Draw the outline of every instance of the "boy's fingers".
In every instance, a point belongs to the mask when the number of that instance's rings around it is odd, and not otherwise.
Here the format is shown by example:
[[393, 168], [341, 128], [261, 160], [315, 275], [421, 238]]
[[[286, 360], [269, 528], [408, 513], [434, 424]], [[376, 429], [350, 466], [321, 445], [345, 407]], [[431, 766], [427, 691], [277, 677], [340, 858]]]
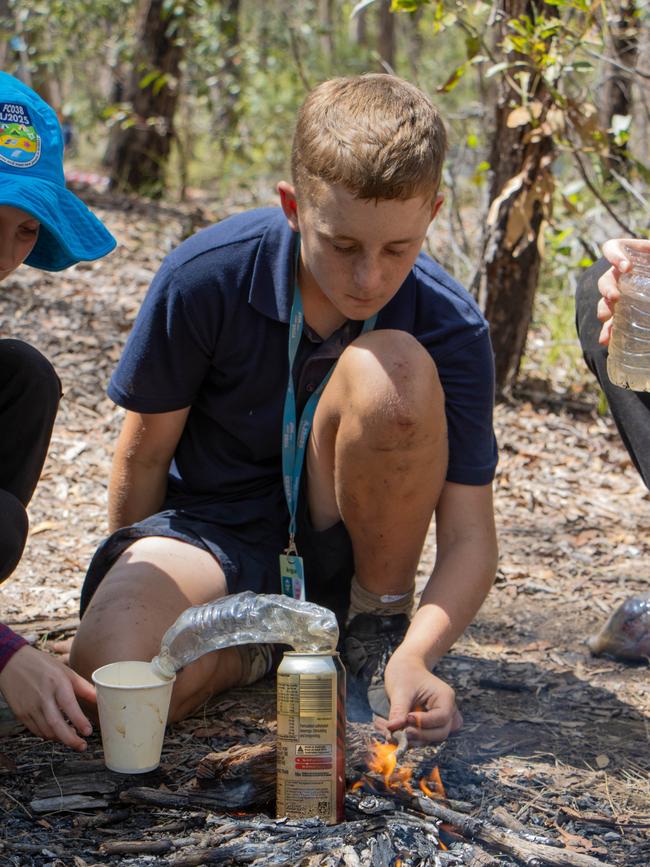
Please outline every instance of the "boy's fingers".
[[42, 728], [44, 732], [44, 736], [51, 740], [56, 740], [78, 751], [85, 751], [87, 744], [64, 718], [62, 711], [69, 716], [67, 709], [58, 707], [53, 699], [44, 709], [44, 718], [45, 724]]
[[422, 743], [426, 743], [439, 742], [446, 739], [450, 734], [460, 729], [463, 723], [463, 717], [459, 710], [455, 708], [451, 718], [440, 725], [426, 725], [414, 728], [409, 727], [406, 731], [410, 741]]
[[610, 319], [604, 323], [599, 336], [599, 344], [607, 346], [610, 342], [611, 336], [612, 320]]
[[631, 266], [625, 250], [627, 246], [644, 249], [647, 249], [648, 242], [644, 241], [640, 242], [634, 239], [613, 239], [606, 241], [602, 248], [604, 257], [613, 265], [623, 271], [628, 270]]
[[56, 701], [56, 709], [61, 715], [61, 711], [66, 715], [76, 730], [80, 733], [89, 736], [92, 732], [92, 725], [79, 706], [75, 694], [72, 683], [65, 681], [58, 690], [55, 697]]
[[399, 692], [391, 701], [387, 727], [390, 732], [404, 727], [407, 722], [407, 718], [411, 708], [411, 703], [410, 698], [403, 697]]
[[42, 738], [46, 739], [46, 736], [41, 729], [38, 723], [33, 714], [26, 714], [20, 717], [22, 723], [35, 735]]
[[613, 314], [611, 302], [607, 299], [601, 298], [598, 303], [597, 308], [597, 317], [599, 321], [603, 323], [607, 321], [612, 318]]
[[460, 727], [462, 719], [454, 703], [452, 706], [437, 706], [425, 711], [415, 711], [408, 714], [407, 722], [410, 726], [414, 726], [419, 729], [438, 729], [447, 726], [452, 726], [455, 721], [460, 720], [456, 727]]
[[419, 744], [438, 743], [445, 740], [453, 730], [451, 721], [447, 721], [444, 725], [422, 728], [418, 727], [408, 726], [405, 731], [410, 744]]
[[75, 694], [80, 698], [95, 706], [97, 702], [95, 686], [80, 675], [71, 669], [67, 672]]

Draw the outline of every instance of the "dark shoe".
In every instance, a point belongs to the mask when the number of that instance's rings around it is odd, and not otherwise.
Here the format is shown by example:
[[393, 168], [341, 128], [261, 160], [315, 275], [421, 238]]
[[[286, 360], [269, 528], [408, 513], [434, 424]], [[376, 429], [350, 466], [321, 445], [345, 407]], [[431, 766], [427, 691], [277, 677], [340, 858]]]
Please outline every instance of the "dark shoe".
[[379, 615], [363, 613], [355, 616], [347, 627], [344, 635], [342, 657], [347, 673], [347, 716], [350, 721], [365, 722], [371, 721], [373, 713], [388, 719], [390, 705], [384, 687], [384, 674], [387, 662], [398, 645], [402, 642], [410, 623], [409, 619], [405, 614], [389, 615]]

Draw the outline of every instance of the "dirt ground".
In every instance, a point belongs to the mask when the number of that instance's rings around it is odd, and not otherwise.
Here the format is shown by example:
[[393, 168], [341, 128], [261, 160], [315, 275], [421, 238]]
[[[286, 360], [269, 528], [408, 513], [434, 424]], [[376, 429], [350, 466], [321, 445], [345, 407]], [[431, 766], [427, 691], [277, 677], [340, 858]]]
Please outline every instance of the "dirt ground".
[[[626, 595], [650, 591], [650, 499], [622, 447], [610, 418], [596, 414], [597, 392], [586, 370], [573, 372], [570, 390], [560, 381], [549, 390], [541, 381], [523, 383], [514, 399], [496, 406], [496, 423], [500, 454], [495, 493], [501, 559], [496, 584], [476, 619], [440, 666], [439, 673], [454, 685], [465, 720], [463, 730], [429, 755], [435, 757], [450, 798], [472, 815], [495, 819], [499, 813], [574, 852], [616, 865], [650, 865], [650, 683], [648, 666], [592, 657], [585, 643]], [[191, 211], [104, 198], [97, 209], [120, 240], [120, 249], [103, 263], [85, 264], [55, 276], [25, 268], [0, 286], [0, 333], [30, 340], [52, 360], [63, 382], [64, 394], [44, 474], [30, 509], [31, 532], [23, 562], [1, 593], [2, 619], [43, 647], [55, 648], [74, 633], [81, 582], [93, 550], [106, 531], [106, 490], [111, 450], [122, 416], [105, 395], [105, 389], [143, 295], [161, 257], [200, 222]], [[31, 804], [46, 780], [56, 777], [55, 768], [77, 757], [20, 729], [0, 740], [0, 865], [179, 864], [171, 855], [109, 855], [101, 849], [111, 834], [129, 836], [135, 826], [108, 825], [91, 817], [116, 805], [39, 813]], [[187, 782], [199, 757], [216, 745], [206, 721], [228, 720], [233, 734], [218, 733], [223, 743], [246, 731], [251, 738], [272, 714], [269, 685], [213, 700], [198, 717], [170, 729], [163, 758], [164, 777], [156, 783], [171, 791]], [[164, 827], [165, 810], [144, 807], [137, 815], [138, 827]], [[419, 576], [424, 581], [436, 554], [432, 532], [423, 553]], [[466, 860], [453, 863], [521, 864], [514, 856], [492, 848], [491, 861]], [[102, 759], [101, 744], [96, 733], [82, 762]]]

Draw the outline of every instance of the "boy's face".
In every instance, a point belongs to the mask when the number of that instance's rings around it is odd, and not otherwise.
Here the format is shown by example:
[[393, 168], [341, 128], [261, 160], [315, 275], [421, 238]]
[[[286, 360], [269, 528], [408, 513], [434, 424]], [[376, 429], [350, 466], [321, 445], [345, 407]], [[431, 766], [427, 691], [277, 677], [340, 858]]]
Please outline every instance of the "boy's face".
[[385, 306], [400, 288], [419, 254], [429, 226], [442, 204], [442, 195], [434, 199], [417, 197], [406, 200], [360, 200], [341, 185], [324, 185], [315, 201], [302, 201], [298, 205], [293, 186], [283, 181], [278, 185], [282, 206], [291, 228], [301, 233], [300, 285], [302, 294], [316, 296], [321, 305], [331, 305], [346, 319], [365, 320]]
[[0, 282], [14, 271], [27, 258], [38, 240], [39, 221], [26, 212], [12, 206], [0, 205]]

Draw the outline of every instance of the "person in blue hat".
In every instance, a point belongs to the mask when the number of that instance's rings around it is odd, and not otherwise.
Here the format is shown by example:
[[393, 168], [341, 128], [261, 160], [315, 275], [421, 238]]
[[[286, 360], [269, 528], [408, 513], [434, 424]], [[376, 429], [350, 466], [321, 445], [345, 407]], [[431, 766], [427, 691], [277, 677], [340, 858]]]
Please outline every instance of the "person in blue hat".
[[[0, 280], [4, 280], [23, 263], [46, 271], [60, 271], [82, 260], [96, 260], [115, 248], [115, 239], [79, 198], [66, 188], [63, 167], [63, 137], [55, 111], [33, 91], [8, 73], [0, 72]], [[61, 393], [61, 385], [52, 365], [36, 348], [18, 339], [0, 338], [0, 583], [12, 573], [20, 561], [28, 533], [27, 507], [36, 486], [44, 463]], [[25, 639], [0, 623], [0, 689], [14, 714], [35, 734], [48, 739], [57, 740], [79, 751], [87, 747], [81, 735], [89, 735], [93, 728], [77, 702], [77, 697], [92, 703], [95, 699], [93, 686], [54, 657], [29, 646]]]

